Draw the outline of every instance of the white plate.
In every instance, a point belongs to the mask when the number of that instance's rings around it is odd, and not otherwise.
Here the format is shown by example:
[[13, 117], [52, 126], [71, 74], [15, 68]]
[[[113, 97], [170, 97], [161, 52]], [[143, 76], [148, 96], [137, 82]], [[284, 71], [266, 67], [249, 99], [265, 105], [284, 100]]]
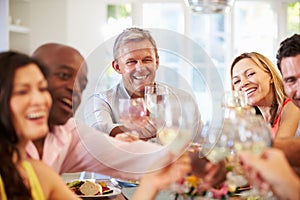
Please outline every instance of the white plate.
[[121, 194], [121, 189], [113, 187], [111, 187], [109, 186], [110, 189], [114, 191], [113, 192], [108, 194], [100, 195], [101, 194], [97, 195], [78, 195], [80, 198], [85, 199], [95, 198], [106, 197], [110, 197], [115, 196]]

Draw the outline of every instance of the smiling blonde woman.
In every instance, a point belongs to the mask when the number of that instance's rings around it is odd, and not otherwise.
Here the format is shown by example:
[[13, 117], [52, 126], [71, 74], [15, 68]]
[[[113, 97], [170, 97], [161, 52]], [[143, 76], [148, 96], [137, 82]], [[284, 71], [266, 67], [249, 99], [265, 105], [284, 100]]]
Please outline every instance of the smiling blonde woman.
[[284, 138], [293, 137], [296, 132], [300, 118], [300, 111], [285, 94], [282, 79], [279, 73], [270, 60], [261, 54], [254, 52], [244, 53], [235, 58], [230, 69], [232, 84], [232, 89], [237, 90], [244, 91], [248, 98], [248, 103], [250, 106], [254, 106], [258, 108], [266, 122], [269, 123], [272, 128], [272, 134], [273, 138]]

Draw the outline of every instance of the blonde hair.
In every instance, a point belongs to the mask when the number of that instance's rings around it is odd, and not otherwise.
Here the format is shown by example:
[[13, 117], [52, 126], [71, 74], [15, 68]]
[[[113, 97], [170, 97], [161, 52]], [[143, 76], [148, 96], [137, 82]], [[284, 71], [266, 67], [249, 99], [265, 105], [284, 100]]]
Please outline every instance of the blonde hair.
[[[233, 69], [236, 64], [241, 60], [247, 58], [251, 59], [257, 66], [265, 72], [270, 74], [273, 81], [272, 85], [273, 89], [274, 97], [273, 105], [278, 105], [275, 114], [276, 112], [275, 116], [277, 116], [279, 111], [281, 108], [286, 98], [286, 93], [285, 95], [284, 88], [282, 78], [280, 74], [276, 68], [273, 64], [268, 58], [263, 55], [256, 52], [252, 52], [248, 53], [243, 53], [234, 59], [234, 60], [231, 65], [230, 71], [231, 81], [233, 77]], [[233, 83], [232, 85], [232, 90], [233, 88]]]

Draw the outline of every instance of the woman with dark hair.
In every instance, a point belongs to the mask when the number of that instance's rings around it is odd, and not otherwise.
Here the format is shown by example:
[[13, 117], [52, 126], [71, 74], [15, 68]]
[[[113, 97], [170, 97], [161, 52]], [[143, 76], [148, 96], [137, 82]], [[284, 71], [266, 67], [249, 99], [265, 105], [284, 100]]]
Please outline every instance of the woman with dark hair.
[[[52, 104], [52, 100], [48, 88], [48, 84], [46, 78], [46, 68], [36, 60], [26, 55], [15, 52], [4, 52], [0, 54], [0, 157], [2, 162], [0, 166], [0, 200], [12, 199], [17, 200], [31, 199], [35, 200], [52, 199], [79, 199], [66, 185], [60, 177], [50, 168], [40, 161], [27, 158], [25, 148], [28, 141], [42, 138], [49, 132], [48, 123], [49, 112]], [[178, 160], [171, 164], [167, 165], [161, 169], [145, 175], [142, 179], [139, 187], [132, 198], [134, 200], [143, 199], [152, 200], [162, 188], [167, 188], [173, 181], [181, 180], [191, 169], [190, 160], [187, 154], [183, 154]], [[162, 159], [167, 160], [171, 155]], [[163, 160], [157, 161], [162, 162]]]
[[46, 72], [44, 67], [37, 61], [31, 58], [26, 55], [14, 52], [4, 52], [0, 54], [0, 156], [2, 162], [0, 166], [0, 199], [36, 199], [40, 200], [45, 199], [74, 199], [78, 198], [65, 184], [57, 174], [51, 169], [40, 161], [26, 159], [25, 147], [28, 141], [40, 138], [48, 133], [48, 116], [52, 101], [48, 88], [48, 84], [45, 78]]

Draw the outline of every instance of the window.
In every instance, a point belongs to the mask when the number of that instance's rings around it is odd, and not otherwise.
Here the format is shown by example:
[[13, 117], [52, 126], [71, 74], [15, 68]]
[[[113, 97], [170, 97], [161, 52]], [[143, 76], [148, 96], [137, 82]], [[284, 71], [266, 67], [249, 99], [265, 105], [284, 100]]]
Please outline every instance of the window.
[[[111, 30], [109, 37], [120, 32], [126, 27], [133, 25], [149, 28], [168, 30], [183, 34], [201, 47], [208, 56], [203, 56], [195, 51], [189, 51], [190, 57], [192, 61], [197, 67], [191, 67], [191, 63], [183, 57], [180, 57], [180, 50], [185, 49], [183, 44], [172, 38], [163, 39], [162, 43], [167, 43], [172, 50], [159, 49], [161, 68], [160, 66], [159, 78], [167, 80], [173, 85], [187, 84], [192, 85], [192, 89], [198, 101], [201, 112], [205, 113], [204, 120], [211, 118], [211, 102], [205, 105], [203, 102], [209, 102], [209, 91], [208, 86], [214, 88], [216, 73], [220, 75], [222, 83], [226, 89], [230, 89], [229, 71], [229, 67], [234, 57], [244, 52], [255, 51], [263, 54], [275, 63], [275, 56], [279, 41], [279, 36], [282, 32], [285, 38], [287, 33], [291, 34], [296, 32], [300, 33], [300, 2], [286, 4], [284, 0], [277, 1], [267, 0], [236, 0], [233, 7], [229, 13], [225, 14], [195, 14], [188, 11], [185, 7], [183, 0], [170, 0], [162, 2], [150, 0], [119, 0], [113, 1], [121, 4], [107, 6], [108, 14], [108, 18], [106, 30]], [[218, 72], [207, 70], [207, 66], [211, 64], [207, 57], [212, 61]], [[287, 17], [281, 16], [285, 14], [275, 9], [283, 9], [287, 8]], [[281, 24], [288, 27], [277, 27], [280, 19], [288, 19]], [[211, 80], [205, 80], [205, 76], [211, 77]], [[137, 11], [132, 15], [133, 7]], [[186, 81], [181, 81], [181, 77], [185, 77]], [[221, 94], [224, 91], [217, 91]], [[175, 73], [170, 73], [170, 69]]]
[[288, 25], [287, 30], [288, 28], [288, 34], [290, 35], [295, 33], [299, 33], [300, 31], [300, 2], [295, 2], [297, 3], [292, 3], [288, 5]]
[[178, 32], [183, 34], [184, 32], [184, 8], [181, 3], [171, 2], [167, 3], [163, 2], [165, 3], [143, 3], [143, 27], [153, 28], [157, 28], [166, 29]]
[[106, 10], [107, 14], [106, 23], [103, 28], [102, 31], [104, 35], [105, 40], [119, 33], [124, 29], [132, 26], [132, 8], [131, 4], [127, 3], [123, 4], [108, 4]]
[[[120, 33], [124, 29], [132, 26], [132, 5], [128, 3], [124, 3], [126, 4], [107, 4], [106, 9], [107, 14], [106, 23], [103, 27], [102, 31], [105, 40], [112, 39], [110, 38]], [[100, 90], [105, 90], [111, 88], [117, 82], [120, 80], [120, 77], [111, 66], [110, 62], [107, 63], [109, 63], [105, 68], [104, 72], [103, 72], [105, 75], [99, 77], [98, 81], [97, 82], [97, 89]], [[108, 49], [106, 53], [109, 54], [108, 52], [112, 52], [112, 49]]]
[[266, 1], [236, 1], [234, 9], [234, 34], [233, 32], [234, 40], [234, 56], [238, 55], [245, 52], [256, 51], [265, 55], [270, 59], [275, 58], [275, 52], [277, 47], [275, 41], [277, 37], [277, 16], [270, 3]]

